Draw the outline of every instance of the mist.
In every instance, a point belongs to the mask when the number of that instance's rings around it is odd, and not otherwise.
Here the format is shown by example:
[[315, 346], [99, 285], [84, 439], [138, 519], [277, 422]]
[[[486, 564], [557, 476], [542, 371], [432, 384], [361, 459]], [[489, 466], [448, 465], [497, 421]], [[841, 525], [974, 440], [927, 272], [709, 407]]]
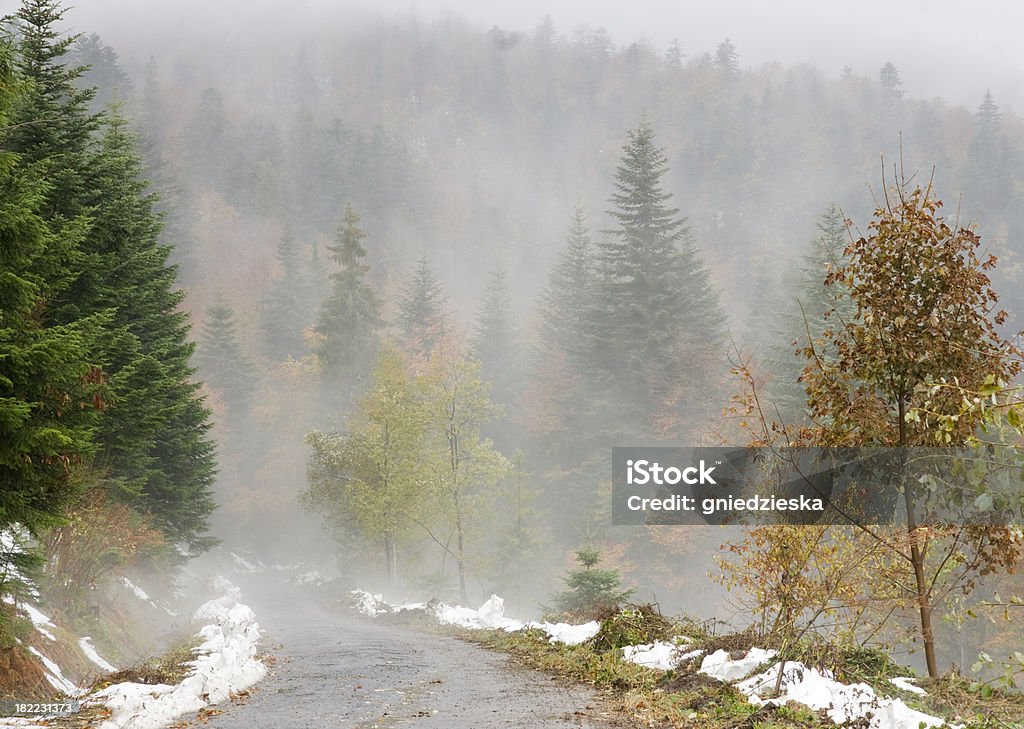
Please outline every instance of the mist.
[[[932, 186], [947, 215], [973, 227], [1000, 263], [990, 275], [1007, 315], [992, 329], [1008, 339], [1022, 326], [1024, 241], [1024, 53], [1018, 37], [1024, 9], [874, 0], [849, 7], [810, 2], [604, 3], [532, 0], [502, 5], [425, 2], [152, 2], [97, 0], [70, 9], [63, 30], [83, 37], [71, 47], [72, 63], [90, 66], [78, 83], [100, 89], [91, 109], [123, 116], [137, 135], [144, 177], [155, 194], [196, 348], [193, 361], [218, 455], [210, 534], [223, 541], [203, 559], [303, 565], [331, 576], [339, 596], [356, 587], [400, 600], [482, 603], [494, 592], [522, 619], [546, 616], [590, 547], [634, 600], [742, 629], [758, 618], [736, 600], [720, 561], [746, 534], [735, 527], [621, 526], [610, 523], [611, 447], [623, 445], [741, 445], [752, 439], [753, 386], [768, 417], [810, 429], [804, 348], [832, 334], [826, 311], [849, 315], [824, 279], [899, 180]], [[637, 240], [629, 197], [639, 169], [652, 177], [663, 235], [644, 247], [645, 269], [620, 251]], [[992, 637], [979, 628], [943, 629], [942, 659], [961, 666]], [[1019, 579], [985, 576], [977, 599], [1020, 587]], [[265, 592], [277, 575], [246, 577]]]

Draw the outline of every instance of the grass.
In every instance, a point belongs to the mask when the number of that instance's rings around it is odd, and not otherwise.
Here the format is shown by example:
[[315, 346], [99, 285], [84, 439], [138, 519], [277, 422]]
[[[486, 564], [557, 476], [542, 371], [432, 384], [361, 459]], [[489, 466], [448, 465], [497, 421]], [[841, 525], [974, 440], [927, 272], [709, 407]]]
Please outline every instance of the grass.
[[178, 643], [161, 656], [150, 658], [113, 673], [106, 674], [90, 687], [90, 691], [95, 691], [116, 683], [129, 682], [148, 684], [166, 684], [173, 685], [182, 681], [192, 670], [191, 662], [195, 659], [195, 650], [201, 642], [197, 635]]
[[751, 704], [733, 687], [697, 673], [697, 662], [691, 661], [672, 671], [661, 671], [640, 666], [622, 659], [618, 648], [603, 649], [590, 643], [573, 646], [549, 642], [545, 633], [537, 629], [512, 633], [497, 631], [466, 631], [460, 634], [463, 638], [512, 655], [521, 664], [559, 676], [591, 684], [600, 690], [612, 708], [624, 714], [637, 726], [646, 726], [721, 729], [783, 729], [788, 728], [815, 729], [834, 726], [831, 722], [802, 707], [759, 708]]

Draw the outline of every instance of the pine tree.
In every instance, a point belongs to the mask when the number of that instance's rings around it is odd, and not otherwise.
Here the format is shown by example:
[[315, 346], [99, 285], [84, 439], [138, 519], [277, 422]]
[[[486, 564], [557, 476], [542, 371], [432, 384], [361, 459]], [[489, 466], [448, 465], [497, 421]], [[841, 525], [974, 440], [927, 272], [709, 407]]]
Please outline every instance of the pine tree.
[[512, 300], [504, 267], [499, 262], [490, 274], [490, 278], [484, 291], [476, 316], [476, 325], [471, 344], [473, 355], [482, 363], [482, 375], [491, 385], [492, 401], [507, 406], [517, 402], [521, 380], [521, 350]]
[[369, 267], [362, 262], [367, 254], [361, 242], [367, 236], [358, 226], [360, 218], [349, 205], [346, 209], [343, 225], [339, 228], [335, 244], [328, 248], [332, 260], [340, 267], [330, 277], [330, 292], [321, 305], [315, 331], [322, 338], [315, 351], [325, 374], [325, 381], [330, 386], [343, 383], [351, 387], [369, 372], [377, 352], [378, 344], [377, 333], [382, 325], [379, 300], [365, 280]]
[[902, 84], [897, 68], [891, 62], [887, 62], [880, 70], [879, 75], [880, 84], [884, 92], [891, 96], [900, 96], [904, 93], [900, 88]]
[[290, 228], [286, 226], [277, 245], [276, 256], [282, 274], [271, 282], [264, 298], [262, 324], [264, 340], [264, 350], [269, 357], [277, 361], [289, 358], [300, 359], [305, 351], [304, 331], [312, 322], [312, 308], [307, 304], [310, 298], [300, 249]]
[[1008, 196], [1007, 191], [1013, 187], [1010, 181], [1010, 174], [1006, 161], [1010, 156], [1006, 152], [1001, 133], [1001, 112], [990, 90], [986, 90], [984, 97], [975, 114], [974, 121], [974, 131], [969, 148], [968, 177], [970, 188], [968, 199], [974, 209], [982, 208], [994, 211], [1004, 204]]
[[671, 194], [663, 189], [662, 179], [668, 170], [664, 152], [655, 146], [653, 129], [645, 122], [630, 133], [616, 176], [609, 214], [616, 224], [598, 245], [593, 301], [587, 321], [588, 379], [595, 424], [602, 420], [613, 429], [636, 433], [672, 431], [683, 411], [707, 405], [707, 358], [721, 347], [724, 316], [718, 304], [718, 297], [678, 209], [671, 207]]
[[406, 346], [413, 351], [423, 354], [429, 353], [444, 334], [448, 326], [445, 308], [447, 301], [441, 284], [431, 268], [425, 252], [403, 287], [398, 303], [398, 326]]
[[200, 373], [209, 384], [220, 392], [228, 408], [229, 417], [237, 424], [246, 418], [256, 384], [256, 375], [252, 364], [244, 352], [238, 337], [232, 308], [221, 298], [216, 303], [208, 307], [197, 355], [197, 362]]

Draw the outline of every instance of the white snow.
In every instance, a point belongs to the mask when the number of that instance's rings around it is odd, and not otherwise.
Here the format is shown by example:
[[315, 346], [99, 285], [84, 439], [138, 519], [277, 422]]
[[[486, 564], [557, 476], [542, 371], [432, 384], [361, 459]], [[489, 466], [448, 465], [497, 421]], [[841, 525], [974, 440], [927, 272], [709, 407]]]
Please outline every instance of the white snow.
[[0, 729], [44, 729], [44, 726], [37, 723], [32, 718], [10, 717], [8, 718], [0, 718]]
[[232, 597], [211, 600], [199, 608], [194, 615], [216, 620], [201, 629], [199, 635], [205, 640], [197, 650], [192, 672], [177, 686], [122, 683], [113, 685], [93, 695], [90, 700], [104, 704], [113, 711], [112, 715], [99, 729], [158, 729], [171, 723], [183, 715], [194, 713], [208, 705], [222, 702], [233, 694], [251, 687], [265, 675], [266, 667], [255, 657], [260, 634], [259, 627], [252, 610]]
[[85, 656], [94, 664], [104, 671], [109, 672], [114, 672], [118, 670], [117, 668], [102, 658], [91, 643], [91, 637], [86, 636], [79, 639], [79, 644], [80, 648]]
[[927, 692], [922, 688], [911, 683], [914, 679], [911, 677], [894, 677], [889, 679], [890, 682], [899, 689], [920, 695], [927, 695]]
[[37, 631], [52, 642], [56, 642], [56, 637], [48, 628], [56, 628], [55, 624], [49, 618], [36, 608], [27, 603], [21, 603], [17, 606], [26, 612]]
[[679, 643], [657, 641], [650, 644], [627, 646], [622, 649], [624, 659], [642, 666], [663, 670], [670, 670], [676, 668], [680, 663], [703, 655], [704, 651], [700, 649], [684, 652], [686, 641]]
[[48, 682], [57, 690], [66, 695], [74, 697], [82, 694], [82, 690], [64, 676], [58, 665], [35, 648], [30, 646], [28, 650], [42, 662], [46, 670], [45, 675]]
[[699, 672], [725, 682], [731, 682], [745, 677], [758, 666], [774, 657], [777, 653], [776, 651], [757, 648], [751, 648], [745, 655], [738, 659], [732, 659], [727, 651], [719, 650], [705, 657], [702, 662]]
[[793, 700], [815, 710], [825, 710], [828, 717], [837, 725], [859, 719], [867, 719], [870, 729], [918, 729], [922, 724], [927, 727], [945, 726], [944, 720], [910, 708], [902, 700], [879, 697], [869, 685], [863, 683], [845, 684], [838, 682], [828, 673], [795, 662], [787, 663], [784, 671], [780, 696], [763, 700], [760, 695], [774, 690], [779, 670], [778, 662], [767, 671], [735, 685], [755, 705], [772, 704], [781, 705]]
[[[497, 595], [492, 595], [479, 609], [441, 603], [433, 605], [434, 616], [439, 623], [470, 629], [498, 629], [513, 632], [529, 628], [537, 628], [546, 632], [552, 642], [560, 642], [573, 645], [586, 641], [598, 632], [600, 625], [596, 620], [579, 626], [565, 623], [525, 622], [504, 616], [504, 599]], [[428, 603], [410, 603], [395, 605], [388, 603], [381, 594], [374, 594], [357, 589], [350, 592], [354, 608], [361, 613], [370, 617], [411, 609], [427, 609]]]
[[530, 623], [528, 627], [542, 629], [548, 634], [550, 642], [559, 642], [569, 645], [577, 645], [582, 643], [596, 635], [600, 628], [600, 624], [597, 620], [578, 625], [563, 623]]
[[177, 617], [177, 613], [173, 611], [168, 607], [157, 603], [140, 587], [132, 582], [128, 577], [122, 576], [121, 581], [139, 600], [147, 603], [156, 609], [160, 610], [173, 617]]

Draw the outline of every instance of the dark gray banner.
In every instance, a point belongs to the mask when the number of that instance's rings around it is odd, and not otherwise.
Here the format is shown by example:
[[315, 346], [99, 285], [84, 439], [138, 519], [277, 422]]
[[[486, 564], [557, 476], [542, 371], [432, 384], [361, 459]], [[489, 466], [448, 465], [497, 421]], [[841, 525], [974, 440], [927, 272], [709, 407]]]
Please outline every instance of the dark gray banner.
[[974, 448], [832, 448], [618, 447], [612, 453], [613, 523], [620, 525], [806, 525], [819, 524], [906, 525], [910, 519], [918, 526], [1024, 525], [1024, 451], [1015, 448], [987, 445]]

